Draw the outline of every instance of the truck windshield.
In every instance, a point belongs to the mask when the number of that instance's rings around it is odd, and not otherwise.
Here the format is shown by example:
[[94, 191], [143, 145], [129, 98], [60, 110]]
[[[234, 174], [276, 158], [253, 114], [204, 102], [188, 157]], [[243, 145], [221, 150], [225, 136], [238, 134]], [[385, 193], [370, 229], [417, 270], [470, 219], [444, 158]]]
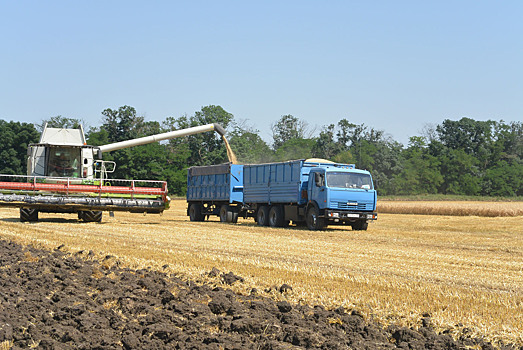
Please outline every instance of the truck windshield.
[[337, 172], [327, 172], [327, 187], [342, 188], [365, 189], [372, 189], [373, 187], [372, 181], [370, 175], [366, 174], [355, 173]]

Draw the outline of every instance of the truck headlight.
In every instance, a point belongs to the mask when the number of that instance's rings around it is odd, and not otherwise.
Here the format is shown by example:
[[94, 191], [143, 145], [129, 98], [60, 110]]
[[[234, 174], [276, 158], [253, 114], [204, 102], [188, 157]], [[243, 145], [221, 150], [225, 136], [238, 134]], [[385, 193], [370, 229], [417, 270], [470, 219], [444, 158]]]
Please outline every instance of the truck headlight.
[[331, 212], [330, 211], [329, 216], [335, 218], [339, 218], [339, 213], [335, 212]]

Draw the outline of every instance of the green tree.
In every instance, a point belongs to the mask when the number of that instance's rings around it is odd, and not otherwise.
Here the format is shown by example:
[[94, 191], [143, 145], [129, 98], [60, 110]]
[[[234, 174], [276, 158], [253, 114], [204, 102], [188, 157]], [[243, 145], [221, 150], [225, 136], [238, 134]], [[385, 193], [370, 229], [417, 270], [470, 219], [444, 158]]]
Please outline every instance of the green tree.
[[300, 139], [309, 138], [312, 134], [309, 130], [308, 124], [304, 121], [300, 119], [289, 114], [290, 115], [283, 115], [276, 123], [271, 125], [273, 141], [273, 148], [275, 151], [285, 143], [290, 140], [295, 139]]
[[303, 139], [295, 138], [287, 141], [276, 150], [274, 156], [275, 161], [284, 161], [300, 159], [304, 159], [311, 158], [313, 153], [312, 150], [316, 142], [314, 139]]
[[481, 177], [478, 165], [479, 162], [477, 158], [472, 155], [467, 154], [464, 149], [447, 149], [446, 154], [442, 155], [442, 173], [444, 180], [442, 187], [442, 193], [447, 194], [470, 195], [479, 195], [481, 190]]
[[[217, 164], [225, 162], [228, 160], [225, 146], [223, 140], [217, 133], [211, 132], [207, 132], [188, 136], [182, 141], [187, 144], [190, 154], [188, 161], [188, 166], [206, 165]], [[205, 106], [192, 117], [184, 116], [177, 118], [168, 117], [164, 123], [164, 127], [170, 130], [176, 130], [213, 123], [218, 123], [226, 130], [234, 119], [233, 115], [227, 112], [220, 106]], [[174, 147], [181, 141], [177, 140], [171, 140], [170, 142]]]
[[115, 110], [108, 108], [102, 111], [103, 121], [101, 128], [108, 132], [108, 137], [110, 142], [118, 142], [133, 139], [142, 136], [141, 129], [144, 123], [144, 117], [136, 115], [136, 111], [134, 107], [128, 106], [127, 105], [118, 108], [118, 110]]
[[490, 157], [490, 145], [492, 141], [492, 129], [495, 124], [493, 121], [476, 121], [470, 118], [465, 117], [456, 122], [448, 119], [444, 120], [442, 124], [437, 126], [436, 130], [438, 134], [441, 143], [448, 148], [453, 149], [461, 149], [468, 155], [474, 156], [478, 161], [477, 166], [484, 170], [489, 165], [488, 161]]
[[335, 124], [330, 124], [322, 129], [312, 149], [312, 153], [314, 157], [326, 159], [331, 160], [343, 150], [343, 147], [337, 142], [335, 132]]
[[487, 170], [482, 180], [483, 194], [493, 196], [501, 196], [510, 197], [523, 195], [523, 163], [515, 160], [508, 161], [506, 160], [500, 160], [496, 165], [488, 169]]
[[41, 124], [37, 124], [38, 130], [43, 131], [45, 125], [51, 128], [60, 128], [77, 129], [81, 126], [86, 126], [83, 120], [80, 119], [63, 117], [60, 115], [46, 119], [44, 119]]
[[427, 147], [426, 140], [424, 137], [415, 136], [410, 138], [409, 147], [403, 151], [403, 155], [404, 160], [402, 166], [402, 171], [395, 176], [393, 185], [394, 187], [393, 194], [433, 194], [437, 193], [439, 188], [443, 182], [443, 177], [440, 172], [440, 163], [437, 158], [429, 154]]
[[40, 134], [33, 124], [16, 122], [12, 121], [8, 122], [0, 119], [0, 140], [3, 140], [0, 144], [0, 173], [4, 174], [19, 175], [26, 175], [27, 171], [27, 166], [26, 164], [28, 144], [38, 142]]
[[272, 159], [272, 151], [263, 139], [258, 135], [259, 131], [244, 125], [235, 124], [233, 129], [229, 134], [228, 132], [229, 142], [231, 147], [235, 153], [239, 162], [245, 164], [250, 164], [270, 162]]

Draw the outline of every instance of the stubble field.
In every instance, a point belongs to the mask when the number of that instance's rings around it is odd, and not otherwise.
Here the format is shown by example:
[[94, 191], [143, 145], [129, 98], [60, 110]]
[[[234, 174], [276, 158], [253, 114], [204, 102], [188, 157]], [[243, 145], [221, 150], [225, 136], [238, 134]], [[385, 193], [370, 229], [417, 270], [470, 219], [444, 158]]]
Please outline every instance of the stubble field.
[[[49, 249], [62, 245], [69, 251], [92, 250], [101, 257], [112, 254], [124, 265], [135, 268], [145, 267], [184, 275], [187, 279], [202, 280], [213, 267], [244, 277], [245, 282], [232, 288], [247, 294], [254, 287], [266, 295], [296, 303], [319, 304], [333, 308], [340, 306], [358, 310], [370, 320], [409, 326], [418, 326], [423, 315], [430, 314], [432, 322], [439, 331], [447, 330], [456, 336], [463, 334], [523, 345], [523, 218], [519, 216], [497, 217], [393, 214], [381, 213], [377, 222], [370, 225], [368, 232], [336, 227], [319, 233], [295, 228], [283, 229], [257, 227], [252, 220], [240, 220], [237, 225], [223, 224], [212, 218], [210, 222], [189, 222], [185, 212], [185, 202], [177, 199], [163, 216], [115, 213], [115, 218], [105, 214], [102, 223], [78, 223], [74, 215], [42, 214], [39, 223], [19, 223], [17, 209], [0, 209], [0, 238]], [[292, 293], [284, 295], [271, 288], [285, 283], [293, 287]], [[512, 205], [521, 210], [522, 202]], [[489, 205], [482, 201], [478, 206]]]

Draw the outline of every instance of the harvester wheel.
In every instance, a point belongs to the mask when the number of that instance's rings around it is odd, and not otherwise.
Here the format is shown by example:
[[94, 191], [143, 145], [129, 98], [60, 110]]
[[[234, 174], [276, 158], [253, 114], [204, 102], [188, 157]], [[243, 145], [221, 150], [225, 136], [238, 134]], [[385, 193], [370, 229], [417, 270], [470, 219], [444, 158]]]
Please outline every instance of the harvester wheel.
[[84, 221], [85, 222], [101, 222], [102, 218], [102, 211], [82, 211], [78, 212], [78, 218]]
[[20, 221], [23, 222], [34, 222], [38, 221], [38, 211], [37, 209], [25, 208], [20, 208]]
[[189, 208], [189, 213], [190, 221], [203, 221], [205, 220], [205, 216], [202, 213], [202, 205], [198, 203], [192, 203]]
[[283, 227], [285, 223], [284, 216], [283, 208], [279, 205], [275, 205], [270, 208], [269, 215], [269, 225], [272, 227]]
[[220, 221], [222, 222], [226, 222], [230, 223], [233, 222], [233, 213], [229, 205], [228, 205], [225, 204], [220, 207]]
[[364, 221], [358, 221], [351, 224], [353, 230], [367, 230], [368, 226], [368, 222]]
[[322, 230], [324, 229], [326, 225], [325, 223], [325, 219], [319, 217], [319, 211], [317, 207], [315, 206], [310, 206], [308, 210], [307, 209], [306, 220], [307, 226], [309, 230]]
[[257, 222], [259, 226], [268, 226], [269, 224], [269, 208], [266, 206], [262, 206], [258, 209], [257, 214]]

